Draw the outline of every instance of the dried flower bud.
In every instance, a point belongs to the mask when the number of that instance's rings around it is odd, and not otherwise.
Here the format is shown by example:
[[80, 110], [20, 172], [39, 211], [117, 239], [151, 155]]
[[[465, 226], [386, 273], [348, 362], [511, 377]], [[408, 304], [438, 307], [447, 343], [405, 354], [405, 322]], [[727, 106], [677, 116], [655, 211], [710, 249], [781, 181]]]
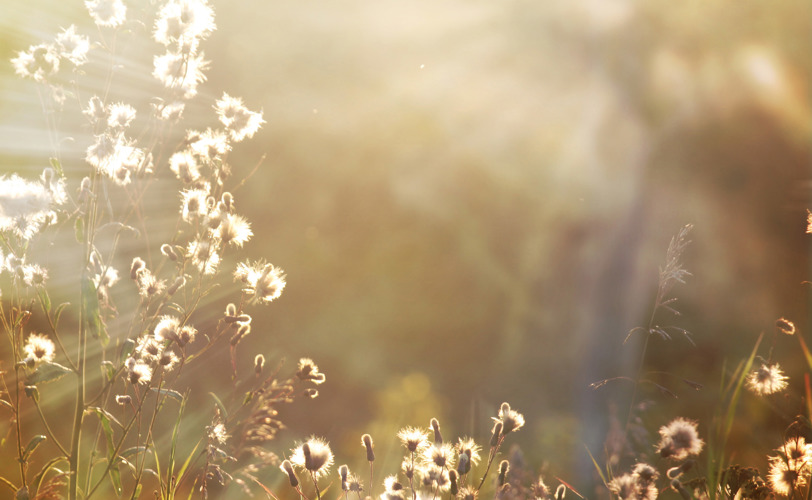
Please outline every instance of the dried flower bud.
[[172, 246], [168, 244], [162, 244], [160, 248], [161, 253], [166, 257], [173, 261], [178, 261], [178, 256], [176, 252]]
[[225, 315], [227, 317], [234, 317], [237, 315], [237, 311], [236, 307], [233, 303], [229, 303], [226, 308]]
[[441, 434], [439, 422], [436, 418], [432, 418], [430, 421], [431, 430], [432, 428], [434, 435], [434, 444], [443, 444], [443, 439]]
[[116, 395], [115, 398], [116, 403], [120, 405], [125, 405], [130, 404], [132, 400], [130, 395]]
[[366, 448], [367, 462], [373, 462], [375, 459], [373, 448], [373, 442], [371, 436], [368, 434], [364, 434], [362, 437], [362, 445]]
[[258, 375], [262, 373], [265, 362], [265, 357], [261, 354], [259, 354], [255, 356], [254, 365], [255, 373]]
[[284, 460], [281, 465], [281, 469], [288, 475], [289, 481], [291, 486], [295, 488], [298, 487], [299, 483], [298, 479], [296, 476], [291, 463], [289, 460]]
[[492, 430], [492, 435], [490, 441], [490, 447], [494, 448], [498, 445], [500, 437], [502, 433], [503, 423], [496, 421]]
[[503, 486], [506, 481], [506, 477], [509, 470], [509, 463], [507, 460], [503, 460], [500, 464], [498, 479], [498, 486]]
[[304, 395], [309, 398], [312, 399], [316, 398], [319, 394], [317, 389], [311, 388], [309, 388], [304, 390]]
[[796, 331], [796, 328], [793, 322], [787, 319], [782, 317], [777, 320], [776, 321], [775, 325], [778, 332], [781, 332], [787, 335], [794, 335]]
[[673, 479], [671, 482], [671, 488], [678, 492], [684, 500], [689, 500], [692, 498], [690, 494], [678, 479]]
[[130, 275], [131, 279], [135, 280], [138, 278], [138, 274], [141, 270], [145, 268], [145, 262], [139, 256], [133, 259], [131, 266]]
[[555, 499], [558, 500], [563, 500], [565, 496], [567, 489], [567, 488], [564, 484], [560, 484], [557, 488], [555, 492]]
[[458, 481], [459, 477], [456, 470], [453, 469], [449, 471], [450, 491], [451, 494], [456, 496], [459, 490], [458, 485]]
[[170, 296], [174, 295], [181, 287], [185, 285], [186, 281], [183, 276], [178, 276], [172, 284], [167, 290], [167, 295]]
[[470, 456], [465, 453], [460, 453], [458, 458], [457, 471], [461, 476], [466, 474], [470, 471], [471, 467], [471, 463]]
[[233, 197], [231, 193], [229, 192], [224, 192], [221, 197], [221, 201], [227, 211], [230, 212], [233, 210]]

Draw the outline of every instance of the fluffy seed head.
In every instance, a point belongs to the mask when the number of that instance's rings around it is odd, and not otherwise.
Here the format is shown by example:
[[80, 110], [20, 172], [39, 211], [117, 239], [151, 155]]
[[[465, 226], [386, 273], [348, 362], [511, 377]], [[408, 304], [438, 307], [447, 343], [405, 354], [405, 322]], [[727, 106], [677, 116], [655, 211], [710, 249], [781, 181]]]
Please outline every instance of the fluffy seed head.
[[661, 438], [658, 448], [660, 455], [665, 458], [672, 458], [676, 460], [681, 460], [686, 458], [691, 455], [698, 455], [702, 450], [704, 443], [698, 436], [697, 423], [680, 417], [678, 417], [665, 426], [661, 427], [659, 431]]
[[290, 460], [293, 464], [310, 472], [316, 477], [320, 477], [329, 473], [329, 469], [332, 465], [334, 460], [333, 454], [327, 442], [320, 438], [312, 437], [293, 450]]
[[404, 447], [405, 447], [412, 453], [416, 452], [427, 445], [427, 441], [428, 437], [426, 432], [420, 429], [413, 427], [405, 427], [398, 432], [397, 436], [401, 441]]
[[55, 344], [47, 336], [34, 333], [28, 336], [24, 347], [24, 351], [28, 359], [31, 359], [35, 365], [44, 362], [52, 362], [55, 356]]
[[748, 388], [756, 394], [761, 396], [768, 395], [783, 391], [788, 385], [787, 378], [783, 373], [778, 363], [770, 365], [764, 364], [759, 368], [753, 371], [748, 375], [746, 382]]

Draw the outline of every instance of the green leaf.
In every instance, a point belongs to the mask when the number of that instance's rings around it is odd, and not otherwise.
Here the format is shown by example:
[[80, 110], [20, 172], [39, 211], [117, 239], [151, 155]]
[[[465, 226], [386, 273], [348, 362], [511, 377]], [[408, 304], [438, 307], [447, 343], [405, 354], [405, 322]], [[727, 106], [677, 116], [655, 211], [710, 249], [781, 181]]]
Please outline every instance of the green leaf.
[[22, 458], [24, 461], [28, 459], [35, 450], [43, 441], [47, 440], [47, 437], [44, 435], [34, 435], [29, 441], [23, 453]]
[[44, 288], [38, 287], [37, 289], [37, 293], [42, 305], [43, 309], [47, 315], [51, 310], [51, 302], [49, 296], [47, 292]]
[[70, 303], [66, 302], [58, 305], [55, 310], [54, 315], [54, 328], [56, 329], [57, 326], [62, 313], [64, 310], [69, 304]]
[[165, 389], [160, 389], [153, 387], [150, 389], [154, 392], [158, 392], [162, 395], [170, 397], [182, 403], [183, 401], [183, 396], [178, 392], [173, 390]]
[[50, 165], [54, 168], [56, 172], [60, 177], [65, 177], [64, 172], [62, 167], [61, 164], [57, 158], [51, 157], [49, 160]]
[[115, 368], [112, 362], [108, 360], [104, 360], [101, 364], [102, 375], [107, 377], [105, 378], [109, 381], [113, 380], [115, 373]]
[[211, 392], [208, 393], [212, 396], [218, 409], [220, 413], [220, 415], [223, 420], [227, 420], [228, 414], [224, 405], [220, 399], [215, 393]]
[[84, 239], [84, 222], [81, 217], [77, 217], [74, 226], [75, 237], [78, 243], [83, 243]]
[[116, 492], [117, 496], [121, 496], [122, 488], [120, 473], [116, 459], [115, 452], [115, 445], [113, 431], [111, 424], [111, 420], [121, 426], [109, 413], [102, 409], [97, 407], [92, 407], [85, 411], [90, 412], [94, 412], [99, 417], [106, 440], [108, 453], [107, 460], [112, 464], [108, 468], [110, 478]]
[[100, 308], [96, 286], [95, 285], [87, 272], [82, 275], [82, 306], [84, 322], [84, 328], [95, 338], [99, 339], [103, 347], [106, 347], [109, 342], [109, 337], [104, 324], [101, 318]]
[[26, 385], [33, 385], [55, 381], [72, 372], [69, 368], [53, 362], [44, 362], [39, 364], [35, 370], [26, 377]]

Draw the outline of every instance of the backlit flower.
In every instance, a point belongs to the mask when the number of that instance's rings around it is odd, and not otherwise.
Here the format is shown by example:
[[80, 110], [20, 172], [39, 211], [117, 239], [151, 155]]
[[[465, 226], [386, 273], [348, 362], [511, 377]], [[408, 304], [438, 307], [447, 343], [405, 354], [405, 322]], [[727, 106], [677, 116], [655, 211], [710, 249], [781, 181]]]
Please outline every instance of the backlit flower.
[[406, 447], [410, 452], [415, 453], [428, 444], [428, 434], [421, 429], [413, 427], [405, 427], [398, 432], [397, 436], [401, 441], [404, 447]]
[[59, 49], [59, 53], [60, 57], [67, 59], [76, 66], [80, 66], [87, 62], [87, 54], [90, 48], [89, 37], [76, 34], [76, 25], [72, 25], [67, 28], [63, 29], [61, 33], [57, 35], [56, 42]]
[[249, 138], [253, 136], [265, 121], [263, 120], [261, 112], [254, 112], [249, 110], [245, 107], [241, 98], [232, 97], [225, 93], [222, 98], [216, 102], [215, 109], [219, 119], [225, 126], [228, 130], [231, 137], [235, 142], [241, 141], [247, 137]]
[[292, 450], [292, 454], [290, 460], [293, 464], [308, 471], [316, 477], [319, 477], [327, 474], [334, 461], [334, 456], [327, 442], [321, 438], [311, 437], [304, 443]]
[[24, 347], [24, 351], [28, 359], [32, 360], [35, 365], [44, 362], [52, 362], [55, 355], [55, 344], [47, 336], [34, 333], [28, 336]]
[[98, 26], [107, 27], [113, 27], [120, 26], [125, 21], [126, 11], [126, 7], [121, 0], [86, 0], [85, 5], [94, 21]]
[[665, 458], [669, 457], [677, 460], [681, 460], [691, 455], [698, 455], [702, 450], [704, 443], [698, 436], [697, 425], [696, 423], [680, 417], [670, 422], [668, 425], [661, 427], [659, 431], [661, 438], [658, 448], [660, 455]]
[[238, 264], [235, 274], [235, 279], [242, 281], [244, 284], [243, 292], [253, 297], [251, 300], [254, 304], [258, 302], [268, 303], [276, 299], [281, 295], [285, 285], [285, 276], [282, 270], [270, 264], [266, 264], [261, 262], [255, 262], [254, 264], [242, 263]]
[[772, 394], [782, 391], [788, 386], [787, 378], [783, 373], [777, 363], [771, 365], [763, 364], [760, 368], [753, 371], [748, 375], [746, 382], [749, 389], [753, 392], [760, 396]]

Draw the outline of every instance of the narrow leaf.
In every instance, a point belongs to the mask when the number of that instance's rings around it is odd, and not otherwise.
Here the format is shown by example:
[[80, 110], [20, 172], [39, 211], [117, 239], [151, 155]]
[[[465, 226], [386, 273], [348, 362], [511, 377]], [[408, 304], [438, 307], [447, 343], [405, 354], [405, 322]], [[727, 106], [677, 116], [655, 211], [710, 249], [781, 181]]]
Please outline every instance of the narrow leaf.
[[122, 488], [120, 473], [115, 457], [115, 444], [112, 426], [111, 425], [111, 417], [107, 412], [100, 408], [96, 407], [92, 407], [87, 410], [96, 413], [101, 422], [107, 445], [107, 461], [112, 464], [108, 469], [110, 479], [116, 492], [117, 496], [121, 496]]
[[101, 318], [100, 306], [96, 287], [88, 273], [84, 272], [82, 278], [82, 305], [84, 321], [84, 326], [89, 333], [95, 338], [99, 339], [103, 347], [106, 347], [109, 342], [109, 336]]
[[183, 396], [178, 392], [173, 390], [165, 389], [160, 389], [153, 387], [150, 389], [154, 392], [158, 392], [162, 395], [167, 396], [178, 401], [179, 402], [183, 402]]
[[38, 446], [48, 438], [44, 435], [34, 435], [29, 441], [23, 453], [22, 458], [23, 460], [27, 460]]
[[212, 396], [218, 409], [220, 413], [220, 415], [223, 420], [227, 419], [228, 415], [228, 414], [224, 405], [220, 399], [215, 393], [211, 392], [208, 393]]

